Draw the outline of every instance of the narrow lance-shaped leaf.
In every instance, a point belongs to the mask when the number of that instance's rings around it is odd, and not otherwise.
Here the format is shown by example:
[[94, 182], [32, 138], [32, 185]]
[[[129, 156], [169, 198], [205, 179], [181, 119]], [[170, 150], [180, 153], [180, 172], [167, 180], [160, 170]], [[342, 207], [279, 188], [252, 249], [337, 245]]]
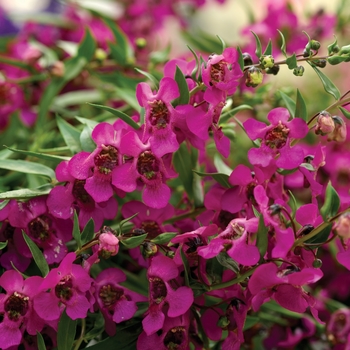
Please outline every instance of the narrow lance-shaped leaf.
[[219, 184], [226, 188], [230, 188], [231, 186], [228, 180], [229, 178], [230, 177], [226, 174], [218, 173], [206, 173], [193, 170], [196, 174], [203, 177], [204, 176], [209, 176], [216, 180]]
[[227, 47], [225, 42], [218, 34], [217, 36], [221, 43], [222, 47], [222, 53], [226, 48]]
[[60, 156], [42, 153], [29, 151], [16, 149], [10, 147], [4, 146], [8, 149], [15, 153], [23, 154], [24, 155], [36, 157], [41, 159], [53, 161], [68, 160], [70, 159], [70, 157]]
[[289, 112], [293, 119], [295, 117], [295, 113], [296, 105], [295, 101], [286, 94], [284, 92], [280, 91], [279, 92]]
[[45, 185], [31, 189], [26, 189], [14, 190], [1, 193], [0, 194], [0, 200], [5, 199], [26, 199], [35, 197], [45, 195], [49, 193], [53, 187], [50, 183]]
[[0, 250], [3, 250], [5, 247], [6, 249], [6, 247], [8, 243], [7, 239], [5, 242], [0, 242]]
[[265, 224], [264, 222], [264, 218], [262, 214], [260, 214], [259, 217], [259, 222], [257, 236], [256, 245], [260, 253], [261, 258], [264, 258], [266, 252], [268, 247], [268, 229]]
[[189, 102], [190, 96], [187, 82], [185, 77], [183, 73], [180, 68], [177, 65], [176, 67], [175, 80], [178, 86], [180, 94], [179, 98], [175, 100], [174, 106], [188, 104]]
[[308, 117], [306, 104], [298, 88], [297, 90], [297, 98], [295, 110], [295, 117], [303, 119], [305, 121], [307, 121], [307, 117]]
[[338, 107], [346, 118], [349, 119], [350, 119], [350, 111], [342, 107]]
[[280, 34], [282, 43], [281, 44], [281, 48], [280, 48], [284, 56], [287, 57], [286, 48], [286, 43], [285, 38], [283, 34], [280, 30], [277, 30], [279, 33]]
[[23, 237], [27, 244], [32, 254], [34, 260], [36, 264], [41, 272], [43, 277], [44, 277], [48, 274], [49, 270], [49, 268], [45, 258], [44, 258], [43, 254], [36, 244], [32, 241], [30, 237], [22, 230], [22, 233]]
[[272, 55], [272, 42], [270, 38], [267, 46], [263, 54], [264, 55]]
[[340, 98], [340, 93], [338, 89], [330, 79], [313, 64], [309, 62], [308, 62], [310, 65], [314, 70], [320, 79], [323, 85], [326, 92], [330, 94], [337, 100], [341, 99]]
[[135, 248], [141, 245], [145, 239], [146, 239], [148, 234], [146, 233], [141, 235], [127, 238], [123, 239], [120, 239], [120, 243], [124, 245], [126, 248], [131, 249]]
[[322, 216], [325, 221], [330, 218], [336, 215], [339, 209], [340, 205], [340, 199], [338, 194], [330, 182], [329, 182], [326, 189], [325, 197], [325, 201], [321, 209], [320, 210]]
[[55, 174], [54, 170], [42, 164], [21, 160], [0, 159], [0, 168], [3, 169], [15, 171], [24, 173], [29, 174], [33, 174], [45, 176], [51, 180], [55, 179]]
[[73, 233], [73, 237], [77, 243], [78, 249], [81, 249], [82, 245], [81, 238], [81, 234], [79, 228], [79, 223], [78, 216], [76, 211], [74, 211], [74, 216]]
[[252, 31], [250, 32], [254, 35], [256, 43], [256, 47], [255, 54], [259, 60], [262, 55], [262, 48], [260, 40], [257, 34]]
[[219, 125], [221, 125], [228, 121], [228, 120], [240, 111], [245, 110], [253, 110], [253, 107], [249, 106], [250, 105], [243, 104], [225, 112], [220, 116]]
[[139, 129], [140, 127], [131, 117], [124, 113], [116, 109], [106, 106], [89, 103], [90, 105], [102, 110], [104, 110], [123, 120], [126, 123], [135, 129]]
[[148, 72], [142, 70], [138, 68], [134, 68], [137, 72], [143, 75], [152, 82], [156, 90], [157, 89], [158, 91], [159, 85], [159, 81], [155, 76]]
[[69, 148], [71, 152], [73, 155], [81, 151], [80, 136], [80, 131], [76, 128], [57, 115], [56, 118], [58, 127], [66, 144]]
[[72, 349], [72, 348], [76, 333], [77, 320], [73, 320], [67, 315], [66, 310], [64, 310], [59, 321], [58, 325], [57, 342], [57, 346], [58, 350], [65, 350]]
[[150, 241], [156, 244], [165, 244], [167, 243], [179, 233], [175, 232], [166, 232], [164, 233], [158, 235], [158, 236]]
[[240, 47], [237, 47], [238, 57], [238, 62], [242, 71], [244, 70], [244, 61], [242, 52]]
[[90, 219], [85, 226], [81, 234], [81, 240], [82, 244], [84, 244], [92, 240], [94, 236], [94, 221], [91, 217]]
[[38, 350], [46, 350], [46, 348], [43, 336], [38, 332], [37, 333], [37, 342]]

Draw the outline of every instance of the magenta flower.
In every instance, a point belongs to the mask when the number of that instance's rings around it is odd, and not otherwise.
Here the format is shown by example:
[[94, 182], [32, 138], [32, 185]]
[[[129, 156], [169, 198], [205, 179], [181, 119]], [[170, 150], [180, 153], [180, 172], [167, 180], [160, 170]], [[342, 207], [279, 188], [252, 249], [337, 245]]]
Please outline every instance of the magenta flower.
[[122, 155], [119, 150], [120, 141], [123, 130], [116, 131], [112, 125], [104, 122], [97, 125], [92, 132], [92, 140], [96, 143], [97, 147], [95, 151], [91, 153], [85, 152], [81, 152], [73, 156], [69, 162], [68, 167], [69, 173], [75, 178], [79, 180], [86, 180], [84, 187], [88, 194], [97, 202], [106, 202], [113, 196], [112, 177], [113, 173], [122, 162]]
[[214, 87], [219, 90], [223, 91], [229, 95], [232, 95], [236, 90], [239, 84], [239, 80], [243, 75], [238, 62], [238, 54], [236, 48], [226, 48], [221, 55], [214, 54], [210, 56], [206, 65], [202, 70], [202, 76], [204, 84], [209, 88]]
[[96, 300], [105, 320], [105, 328], [107, 333], [112, 337], [116, 331], [115, 323], [123, 322], [132, 318], [137, 310], [136, 302], [147, 301], [147, 298], [140, 295], [120, 285], [120, 283], [126, 280], [125, 274], [120, 270], [116, 268], [109, 268], [102, 271], [97, 277], [94, 284]]
[[273, 263], [266, 263], [266, 264], [259, 266], [249, 280], [248, 287], [253, 296], [252, 303], [253, 310], [255, 311], [259, 310], [260, 306], [272, 298], [283, 307], [294, 312], [303, 313], [309, 306], [313, 315], [318, 321], [317, 311], [314, 307], [316, 302], [314, 298], [302, 288], [303, 285], [313, 283], [319, 280], [323, 275], [321, 270], [313, 268], [304, 268], [302, 271], [292, 266], [285, 268], [279, 268]]
[[162, 328], [162, 332], [159, 332], [148, 335], [146, 331], [142, 332], [137, 341], [137, 350], [166, 350], [170, 349], [185, 350], [189, 349], [189, 332], [190, 322], [189, 311], [181, 316], [172, 318], [168, 316], [165, 320]]
[[133, 192], [137, 187], [138, 183], [145, 186], [143, 191], [142, 198], [145, 204], [153, 208], [162, 208], [166, 206], [170, 198], [171, 193], [169, 188], [164, 182], [169, 178], [177, 176], [170, 168], [170, 158], [160, 158], [156, 156], [152, 148], [150, 149], [149, 145], [144, 145], [135, 132], [128, 132], [122, 139], [120, 146], [121, 153], [132, 158], [131, 160], [119, 166], [115, 170], [112, 175], [112, 182], [114, 186], [126, 192]]
[[14, 270], [9, 271], [5, 271], [0, 278], [0, 285], [6, 292], [6, 294], [0, 294], [0, 312], [3, 318], [0, 324], [0, 349], [6, 349], [12, 346], [18, 345], [21, 343], [22, 335], [25, 330], [31, 335], [36, 335], [37, 331], [41, 331], [44, 325], [43, 321], [37, 314], [33, 304], [33, 299], [39, 291], [37, 286], [42, 282], [42, 278], [38, 276], [33, 276], [23, 280], [21, 274]]
[[85, 294], [90, 288], [93, 281], [85, 270], [80, 265], [72, 264], [76, 258], [75, 253], [68, 253], [57, 268], [52, 269], [38, 288], [41, 293], [36, 297], [34, 302], [35, 308], [40, 317], [47, 321], [56, 320], [59, 318], [65, 306], [66, 312], [69, 317], [74, 320], [78, 318], [86, 318], [90, 304]]
[[67, 249], [65, 245], [72, 237], [71, 234], [73, 225], [71, 220], [66, 220], [58, 219], [48, 213], [46, 202], [46, 197], [43, 196], [39, 197], [35, 197], [24, 203], [19, 202], [12, 206], [12, 209], [9, 215], [9, 221], [12, 226], [15, 227], [24, 229], [30, 237], [42, 250], [45, 258], [49, 264], [60, 262], [67, 253]]
[[22, 90], [16, 85], [10, 82], [0, 81], [0, 100], [2, 101], [0, 105], [0, 130], [3, 130], [7, 125], [9, 121], [10, 116], [16, 109], [20, 108], [23, 100], [24, 100], [24, 96]]
[[95, 228], [98, 229], [102, 226], [104, 219], [113, 219], [117, 213], [118, 207], [117, 201], [112, 197], [105, 202], [97, 203], [85, 189], [86, 180], [79, 180], [75, 178], [69, 173], [68, 166], [68, 161], [63, 161], [56, 167], [56, 177], [58, 181], [67, 183], [63, 186], [55, 186], [50, 192], [47, 199], [47, 205], [51, 214], [57, 218], [64, 219], [71, 218], [75, 208], [78, 213], [80, 227], [83, 228], [91, 217], [94, 221]]
[[249, 233], [257, 232], [258, 226], [258, 221], [256, 217], [248, 220], [244, 219], [233, 219], [229, 224], [226, 229], [213, 239], [210, 242], [207, 246], [199, 247], [197, 250], [199, 255], [206, 259], [212, 258], [218, 255], [222, 251], [226, 251], [229, 256], [240, 264], [247, 266], [255, 265], [259, 261], [260, 257], [258, 249], [255, 245], [248, 244], [249, 238]]
[[163, 327], [165, 318], [163, 307], [165, 304], [168, 306], [167, 317], [177, 317], [183, 315], [188, 311], [194, 300], [192, 291], [189, 287], [183, 286], [174, 291], [169, 281], [178, 277], [179, 272], [177, 267], [173, 260], [162, 255], [160, 255], [153, 258], [147, 274], [150, 285], [149, 286], [149, 308], [145, 317], [142, 322], [144, 331], [148, 336], [155, 333]]
[[[291, 139], [299, 139], [305, 137], [308, 132], [308, 127], [305, 121], [299, 118], [296, 118], [289, 121], [290, 116], [287, 109], [280, 107], [272, 110], [268, 113], [267, 117], [271, 124], [270, 126], [254, 119], [249, 119], [243, 123], [249, 138], [253, 140], [261, 139], [261, 146], [258, 148], [253, 148], [248, 151], [248, 157], [251, 164], [260, 165], [264, 167], [268, 166], [271, 162], [275, 162], [278, 167], [286, 169], [292, 169], [297, 167], [304, 161], [304, 154], [302, 148], [298, 146], [290, 147]], [[275, 161], [276, 156], [280, 157]]]
[[140, 105], [145, 108], [145, 126], [143, 140], [145, 142], [149, 141], [156, 157], [161, 157], [166, 154], [175, 152], [179, 147], [176, 135], [172, 129], [172, 127], [175, 111], [171, 104], [171, 101], [180, 96], [178, 86], [174, 79], [169, 77], [165, 77], [160, 81], [160, 85], [158, 93], [154, 94], [151, 90], [150, 86], [146, 83], [139, 83], [136, 92], [136, 96]]

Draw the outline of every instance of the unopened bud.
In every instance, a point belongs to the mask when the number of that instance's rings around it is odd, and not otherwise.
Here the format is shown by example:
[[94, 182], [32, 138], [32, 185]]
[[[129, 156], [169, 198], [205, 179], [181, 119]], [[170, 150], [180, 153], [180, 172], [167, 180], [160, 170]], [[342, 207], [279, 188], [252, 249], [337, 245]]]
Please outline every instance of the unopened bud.
[[322, 266], [322, 260], [320, 259], [316, 259], [312, 262], [314, 263], [312, 264], [314, 268], [321, 268]]
[[317, 50], [315, 51], [319, 50], [321, 45], [320, 42], [319, 42], [315, 40], [311, 40], [310, 43], [310, 48], [313, 50]]
[[280, 69], [280, 66], [278, 65], [274, 65], [273, 67], [269, 68], [267, 68], [265, 72], [268, 74], [277, 75]]
[[109, 232], [102, 233], [98, 236], [99, 240], [99, 246], [98, 255], [103, 258], [106, 259], [117, 254], [119, 250], [119, 240], [113, 233], [113, 229]]
[[100, 61], [104, 61], [107, 57], [108, 56], [106, 52], [102, 49], [101, 48], [97, 48], [95, 52], [95, 56], [96, 60]]
[[303, 76], [304, 72], [304, 70], [305, 70], [303, 66], [299, 66], [293, 69], [293, 74], [296, 76]]
[[244, 63], [244, 66], [248, 66], [253, 65], [253, 61], [251, 56], [250, 54], [245, 52], [245, 53], [242, 54], [243, 59]]
[[261, 69], [256, 67], [252, 67], [247, 70], [246, 82], [245, 80], [245, 82], [246, 86], [251, 87], [255, 87], [262, 83], [263, 79], [263, 75]]
[[139, 38], [137, 38], [135, 42], [136, 46], [141, 49], [146, 47], [147, 43], [146, 39], [141, 37]]
[[350, 237], [350, 213], [343, 213], [339, 218], [334, 227], [334, 231], [335, 231], [337, 235], [344, 239], [349, 239]]
[[326, 111], [322, 111], [319, 115], [317, 119], [317, 123], [315, 128], [315, 132], [317, 135], [321, 135], [323, 136], [329, 134], [333, 132], [335, 128], [335, 124], [333, 119], [331, 115]]
[[157, 253], [158, 249], [157, 245], [151, 242], [145, 242], [141, 245], [142, 249], [142, 254], [145, 259], [149, 258], [153, 256]]
[[274, 66], [274, 60], [273, 56], [269, 55], [264, 55], [260, 57], [260, 64], [262, 68], [262, 69], [271, 68]]
[[218, 321], [217, 324], [218, 327], [221, 328], [226, 328], [230, 323], [230, 322], [227, 317], [228, 316], [221, 316]]
[[341, 117], [337, 116], [333, 116], [332, 118], [335, 124], [335, 128], [333, 132], [334, 133], [329, 134], [327, 140], [330, 141], [343, 142], [346, 140], [347, 132], [346, 125]]
[[279, 214], [281, 212], [282, 208], [279, 204], [274, 204], [270, 206], [269, 209], [270, 214], [273, 215]]
[[322, 68], [326, 67], [327, 63], [327, 60], [325, 59], [319, 59], [317, 60], [313, 60], [312, 62], [318, 67]]
[[65, 66], [63, 62], [61, 61], [56, 61], [56, 62], [49, 66], [48, 69], [48, 70], [51, 75], [52, 76], [56, 77], [60, 77], [64, 76], [65, 72]]

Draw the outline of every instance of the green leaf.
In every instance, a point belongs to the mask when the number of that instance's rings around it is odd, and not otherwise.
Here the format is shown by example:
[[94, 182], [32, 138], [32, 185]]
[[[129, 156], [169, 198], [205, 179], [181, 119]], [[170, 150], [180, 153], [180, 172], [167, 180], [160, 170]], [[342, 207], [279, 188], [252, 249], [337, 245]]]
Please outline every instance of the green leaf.
[[221, 157], [217, 152], [214, 156], [214, 164], [219, 173], [228, 175], [229, 176], [231, 175], [232, 171], [232, 170], [222, 159]]
[[156, 90], [160, 89], [159, 88], [159, 80], [153, 75], [149, 73], [138, 68], [134, 68], [137, 72], [143, 75], [147, 78], [152, 82]]
[[94, 141], [92, 139], [92, 134], [93, 128], [87, 125], [85, 125], [80, 135], [80, 142], [82, 150], [88, 152], [92, 152], [96, 149], [96, 145]]
[[81, 43], [78, 48], [77, 57], [83, 57], [87, 62], [91, 61], [95, 53], [97, 47], [96, 42], [90, 31], [88, 27], [86, 27], [85, 30], [85, 35]]
[[188, 104], [190, 99], [190, 96], [187, 82], [185, 77], [183, 73], [180, 68], [177, 65], [176, 67], [175, 80], [177, 83], [179, 89], [180, 95], [180, 97], [175, 100], [173, 104], [174, 106]]
[[46, 350], [46, 348], [43, 336], [37, 331], [37, 342], [38, 350]]
[[255, 316], [253, 316], [247, 315], [245, 321], [243, 330], [245, 331], [251, 328], [259, 322], [259, 317]]
[[56, 118], [57, 124], [60, 131], [66, 144], [69, 148], [71, 152], [73, 155], [81, 151], [80, 136], [80, 131], [73, 126], [57, 115]]
[[235, 261], [225, 252], [220, 252], [216, 257], [216, 258], [221, 265], [234, 272], [237, 274], [239, 271], [239, 264]]
[[[323, 229], [315, 236], [310, 239], [305, 241], [305, 243], [313, 243], [311, 244], [319, 243], [320, 245], [321, 246], [328, 238], [332, 230], [332, 223], [331, 223], [328, 225]], [[317, 246], [313, 246], [312, 249], [318, 248], [317, 247]]]
[[[191, 73], [191, 76], [196, 82], [197, 78], [197, 74], [199, 70], [200, 72], [200, 64], [198, 56], [194, 50], [189, 46], [187, 44], [188, 49], [190, 50], [194, 57], [196, 62], [196, 66], [195, 67]], [[199, 77], [198, 80], [200, 80]]]
[[31, 156], [46, 160], [53, 161], [70, 160], [70, 157], [60, 156], [42, 153], [29, 151], [24, 150], [20, 150], [5, 146], [8, 149], [15, 153], [23, 154], [29, 156]]
[[133, 49], [129, 42], [127, 37], [124, 32], [120, 29], [114, 20], [106, 18], [104, 20], [108, 26], [112, 31], [116, 41], [116, 43], [111, 43], [110, 45], [112, 57], [120, 64], [125, 66], [126, 65], [133, 64], [135, 62]]
[[328, 54], [328, 55], [332, 55], [333, 53], [337, 53], [335, 52], [334, 51], [334, 47], [335, 49], [338, 45], [336, 36], [333, 37], [335, 37], [335, 41], [331, 44], [327, 46]]
[[344, 108], [339, 106], [338, 108], [340, 109], [344, 116], [348, 119], [350, 119], [350, 111], [348, 111], [348, 110]]
[[280, 30], [277, 29], [277, 30], [279, 33], [280, 34], [282, 43], [281, 44], [281, 51], [285, 57], [287, 57], [286, 48], [286, 43], [285, 38], [283, 34]]
[[183, 264], [184, 270], [184, 274], [185, 284], [186, 286], [190, 286], [190, 281], [189, 277], [190, 273], [190, 268], [188, 260], [184, 251], [183, 252], [183, 247], [181, 247], [180, 250], [181, 259]]
[[55, 178], [55, 174], [54, 170], [42, 164], [21, 160], [0, 159], [0, 168], [19, 172], [28, 174], [32, 174], [41, 175], [47, 177], [51, 181]]
[[348, 62], [349, 58], [348, 56], [332, 56], [327, 58], [327, 62], [332, 65], [336, 65], [341, 63], [344, 62]]
[[249, 106], [250, 105], [243, 104], [225, 112], [220, 116], [219, 124], [221, 125], [227, 122], [232, 116], [236, 115], [239, 111], [246, 110], [253, 110], [253, 107]]
[[200, 30], [197, 30], [192, 32], [184, 31], [182, 33], [183, 37], [184, 35], [185, 40], [191, 43], [201, 51], [209, 53], [217, 53], [221, 52], [222, 48], [222, 46], [219, 42], [216, 37], [210, 34]]
[[120, 241], [126, 248], [131, 249], [135, 248], [141, 245], [146, 238], [148, 234], [146, 233], [144, 234], [124, 239], [121, 239]]
[[327, 186], [325, 196], [325, 200], [323, 206], [321, 207], [320, 212], [322, 216], [325, 221], [330, 218], [336, 215], [337, 214], [340, 207], [340, 200], [339, 196], [334, 188], [331, 184], [330, 181]]
[[296, 105], [295, 101], [286, 94], [284, 92], [280, 91], [279, 92], [289, 112], [293, 119], [295, 117], [295, 113]]
[[310, 65], [314, 70], [320, 79], [323, 85], [326, 92], [330, 94], [337, 100], [341, 99], [340, 98], [340, 93], [338, 89], [328, 77], [322, 72], [313, 64], [309, 62], [308, 62]]
[[81, 234], [81, 240], [82, 244], [84, 244], [90, 241], [94, 238], [94, 221], [91, 217], [90, 219], [85, 226]]
[[14, 190], [1, 193], [0, 194], [0, 200], [3, 199], [27, 199], [39, 196], [46, 195], [50, 192], [53, 187], [50, 183], [45, 185], [31, 189], [26, 189]]
[[222, 47], [222, 51], [220, 52], [223, 52], [226, 48], [227, 46], [224, 40], [218, 35], [216, 35], [219, 40], [220, 40]]
[[6, 207], [6, 206], [9, 202], [9, 200], [5, 200], [1, 202], [0, 203], [0, 210], [1, 210]]
[[258, 230], [257, 234], [256, 245], [259, 251], [261, 258], [263, 259], [267, 250], [268, 246], [268, 229], [266, 225], [265, 224], [263, 215], [259, 214], [259, 221]]
[[135, 109], [135, 111], [140, 112], [141, 108], [136, 98], [134, 89], [132, 90], [128, 88], [120, 88], [116, 87], [115, 90], [117, 95], [120, 99], [124, 101], [131, 107]]
[[238, 55], [239, 55], [238, 58], [238, 62], [242, 71], [244, 70], [244, 61], [242, 52], [240, 47], [237, 47]]
[[193, 185], [194, 175], [192, 169], [192, 164], [191, 159], [189, 155], [189, 151], [186, 144], [182, 143], [179, 148], [175, 153], [173, 159], [174, 168], [179, 175], [179, 178], [183, 185], [190, 199], [193, 199]]
[[[194, 205], [196, 208], [203, 207], [204, 195], [202, 180], [201, 178], [197, 176], [193, 176], [193, 182], [192, 186], [193, 190], [193, 197]], [[191, 147], [191, 151], [190, 155], [191, 159], [191, 168], [194, 169], [199, 169], [198, 155], [198, 151], [195, 147]]]
[[77, 91], [73, 91], [65, 93], [55, 97], [53, 101], [53, 105], [56, 106], [60, 106], [58, 107], [65, 108], [71, 106], [82, 104], [88, 102], [94, 103], [99, 102], [103, 100], [104, 96], [101, 91], [95, 90], [79, 90]]
[[295, 117], [303, 119], [305, 121], [307, 121], [308, 117], [306, 104], [298, 88], [297, 91], [297, 97], [295, 111]]
[[305, 168], [310, 171], [315, 172], [316, 170], [313, 166], [312, 164], [308, 163], [301, 163], [300, 166]]
[[159, 235], [150, 241], [156, 244], [164, 244], [168, 243], [171, 239], [178, 235], [178, 233], [176, 232], [168, 232], [160, 234]]
[[203, 177], [204, 176], [209, 176], [216, 180], [219, 184], [226, 188], [230, 188], [231, 186], [228, 180], [229, 178], [230, 177], [226, 174], [218, 173], [206, 173], [193, 170], [196, 174]]
[[77, 320], [72, 320], [67, 314], [65, 309], [62, 314], [58, 324], [57, 343], [57, 349], [60, 350], [65, 350], [72, 349], [76, 333]]
[[20, 68], [28, 71], [33, 74], [37, 73], [37, 71], [30, 65], [25, 63], [21, 60], [19, 60], [12, 58], [7, 57], [0, 55], [0, 63], [3, 63], [8, 64], [15, 67], [19, 67]]
[[0, 250], [2, 250], [7, 246], [8, 242], [7, 240], [4, 242], [0, 242]]
[[256, 43], [256, 47], [255, 54], [259, 60], [262, 55], [262, 48], [260, 40], [257, 34], [252, 31], [250, 32], [254, 35]]
[[22, 233], [23, 237], [27, 244], [32, 254], [34, 260], [39, 269], [42, 274], [43, 278], [47, 275], [49, 271], [49, 267], [43, 254], [36, 244], [32, 241], [30, 237], [22, 230]]
[[118, 110], [111, 107], [99, 105], [97, 105], [93, 103], [89, 103], [89, 105], [90, 105], [108, 112], [111, 113], [118, 118], [119, 118], [132, 127], [137, 130], [138, 129], [140, 129], [140, 125], [137, 124], [133, 119], [123, 112], [119, 111]]
[[77, 244], [78, 249], [81, 249], [82, 245], [81, 239], [81, 235], [79, 227], [79, 223], [78, 216], [76, 211], [74, 211], [73, 230], [72, 234]]
[[76, 116], [75, 119], [76, 119], [81, 123], [88, 126], [93, 129], [93, 128], [99, 124], [97, 121], [93, 120], [80, 117]]
[[294, 54], [286, 59], [286, 63], [289, 69], [292, 70], [295, 68], [297, 68], [298, 64], [297, 63], [297, 59], [295, 53]]
[[270, 38], [267, 46], [263, 54], [264, 55], [272, 55], [272, 42]]

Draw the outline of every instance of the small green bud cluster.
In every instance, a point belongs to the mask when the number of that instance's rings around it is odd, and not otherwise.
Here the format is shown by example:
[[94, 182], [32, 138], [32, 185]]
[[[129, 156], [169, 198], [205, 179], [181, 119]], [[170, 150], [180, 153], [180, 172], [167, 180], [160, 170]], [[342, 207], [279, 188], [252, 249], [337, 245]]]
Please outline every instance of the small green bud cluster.
[[246, 78], [245, 83], [247, 87], [255, 87], [262, 83], [263, 79], [263, 74], [261, 69], [253, 66], [254, 67], [250, 67], [246, 72]]

